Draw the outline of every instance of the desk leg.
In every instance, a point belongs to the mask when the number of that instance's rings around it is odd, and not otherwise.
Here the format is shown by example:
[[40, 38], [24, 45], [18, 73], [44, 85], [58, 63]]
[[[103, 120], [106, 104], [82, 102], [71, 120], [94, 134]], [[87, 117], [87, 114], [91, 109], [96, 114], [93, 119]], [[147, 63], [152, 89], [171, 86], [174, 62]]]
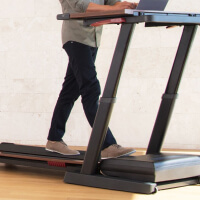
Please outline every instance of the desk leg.
[[117, 43], [112, 61], [106, 84], [105, 87], [102, 98], [101, 98], [95, 121], [93, 127], [90, 139], [85, 157], [81, 172], [83, 174], [94, 174], [96, 171], [99, 159], [102, 146], [105, 139], [106, 134], [113, 107], [113, 103], [114, 103], [121, 74], [126, 54], [130, 41], [133, 29], [136, 26], [133, 24], [122, 24]]
[[158, 113], [157, 117], [152, 134], [147, 151], [147, 154], [152, 154], [159, 153], [161, 149], [162, 145], [165, 135], [170, 119], [173, 110], [175, 99], [177, 95], [178, 88], [180, 83], [184, 68], [189, 52], [190, 49], [192, 45], [192, 42], [195, 36], [196, 31], [198, 26], [196, 25], [192, 25], [190, 26], [186, 26], [184, 27], [182, 35], [177, 52], [172, 69], [168, 82], [165, 93], [163, 95], [160, 107]]

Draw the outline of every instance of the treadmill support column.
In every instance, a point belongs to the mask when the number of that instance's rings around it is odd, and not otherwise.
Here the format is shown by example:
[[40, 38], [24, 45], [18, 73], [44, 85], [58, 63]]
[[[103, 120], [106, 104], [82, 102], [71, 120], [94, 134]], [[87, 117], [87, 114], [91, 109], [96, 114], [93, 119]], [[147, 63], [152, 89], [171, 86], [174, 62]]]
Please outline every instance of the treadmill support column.
[[114, 101], [115, 103], [116, 95], [125, 59], [126, 54], [131, 38], [132, 34], [135, 24], [122, 24], [114, 54], [111, 65], [107, 80], [105, 87], [99, 106], [96, 116], [91, 135], [84, 161], [81, 172], [82, 174], [86, 174], [88, 175], [96, 173], [98, 163], [102, 147], [107, 131], [110, 118], [112, 111]]
[[170, 119], [173, 109], [178, 89], [181, 79], [187, 58], [197, 29], [198, 25], [185, 25], [179, 45], [177, 52], [172, 69], [168, 82], [165, 92], [162, 97], [162, 99], [156, 120], [148, 147], [147, 152], [147, 154], [153, 154], [160, 153], [160, 152], [162, 145], [166, 132]]

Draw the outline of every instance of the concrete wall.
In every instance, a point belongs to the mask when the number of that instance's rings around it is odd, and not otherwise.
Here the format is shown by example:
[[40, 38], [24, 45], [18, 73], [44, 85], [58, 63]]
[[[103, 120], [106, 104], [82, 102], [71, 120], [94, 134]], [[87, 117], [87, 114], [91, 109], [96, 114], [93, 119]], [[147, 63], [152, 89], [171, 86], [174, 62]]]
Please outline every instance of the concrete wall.
[[[62, 22], [56, 20], [56, 15], [62, 11], [58, 0], [0, 0], [0, 105], [0, 142], [10, 142], [24, 144], [45, 145], [53, 110], [61, 87], [67, 66], [68, 58], [62, 49], [60, 31]], [[144, 24], [140, 24], [136, 27], [121, 79], [117, 97], [117, 102], [114, 107], [113, 114], [111, 119], [110, 126], [119, 143], [125, 146], [147, 147], [155, 119], [171, 68], [181, 33], [182, 27], [168, 29], [164, 27], [158, 28], [144, 28]], [[192, 149], [200, 149], [200, 66], [200, 34], [198, 30], [179, 91], [179, 95], [163, 147], [169, 148]], [[88, 142], [91, 130], [85, 118], [80, 99], [75, 105], [66, 127], [67, 131], [64, 140], [70, 145], [85, 146]], [[104, 30], [96, 64], [98, 74], [103, 90], [120, 26], [116, 25], [106, 25]], [[174, 10], [179, 11], [199, 12], [200, 0], [170, 0], [166, 10], [170, 11]]]

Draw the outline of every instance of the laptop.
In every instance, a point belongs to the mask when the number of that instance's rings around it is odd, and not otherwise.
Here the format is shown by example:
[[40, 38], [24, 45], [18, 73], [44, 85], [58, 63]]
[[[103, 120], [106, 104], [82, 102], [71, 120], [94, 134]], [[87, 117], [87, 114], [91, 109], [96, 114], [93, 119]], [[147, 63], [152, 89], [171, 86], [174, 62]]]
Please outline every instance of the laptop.
[[139, 4], [138, 5], [135, 10], [150, 10], [163, 11], [165, 8], [169, 0], [140, 0]]

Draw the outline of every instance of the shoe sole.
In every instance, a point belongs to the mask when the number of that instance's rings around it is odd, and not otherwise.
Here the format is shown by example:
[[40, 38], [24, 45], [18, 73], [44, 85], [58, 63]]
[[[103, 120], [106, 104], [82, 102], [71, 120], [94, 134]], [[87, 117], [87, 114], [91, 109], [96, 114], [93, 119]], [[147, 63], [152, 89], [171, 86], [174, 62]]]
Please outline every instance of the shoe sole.
[[66, 154], [53, 150], [45, 148], [46, 151], [53, 152], [64, 155], [69, 156], [75, 156], [78, 155], [76, 156], [80, 155], [80, 153], [78, 154]]
[[101, 158], [102, 160], [114, 158], [118, 158], [128, 156], [136, 152], [136, 150], [134, 150], [125, 154], [119, 155], [121, 156], [111, 157], [103, 157]]

